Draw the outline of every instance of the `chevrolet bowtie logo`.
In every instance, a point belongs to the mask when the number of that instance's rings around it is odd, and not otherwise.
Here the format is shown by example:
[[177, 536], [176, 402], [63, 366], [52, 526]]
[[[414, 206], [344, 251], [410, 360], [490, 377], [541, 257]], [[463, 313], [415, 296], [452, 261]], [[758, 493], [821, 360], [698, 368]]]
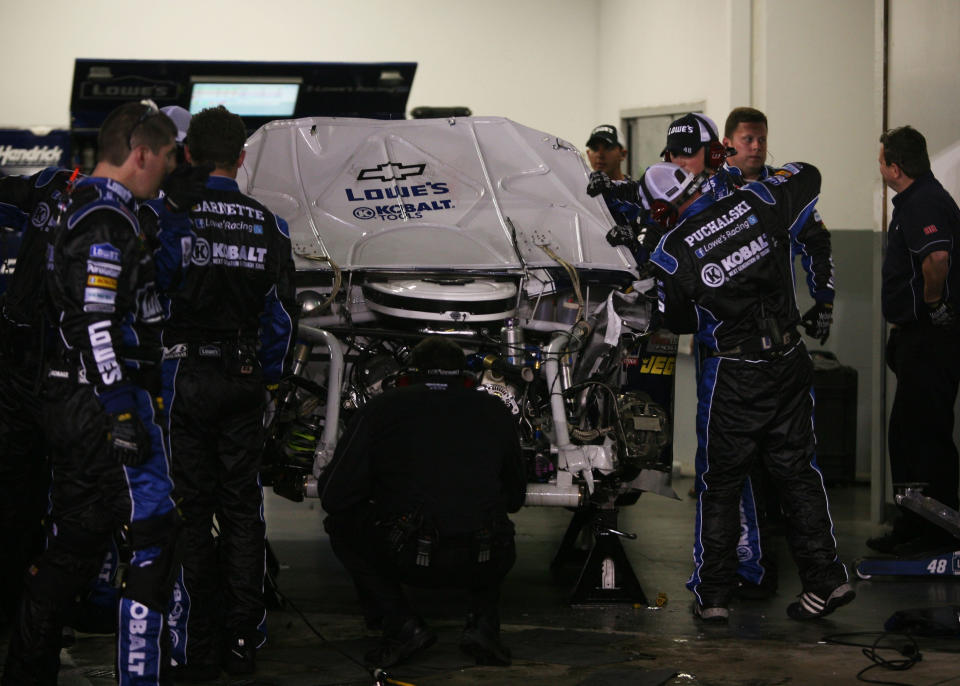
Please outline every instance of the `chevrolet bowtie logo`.
[[390, 162], [376, 165], [376, 168], [362, 169], [358, 175], [357, 180], [379, 180], [384, 181], [403, 180], [409, 177], [422, 175], [426, 166], [425, 163], [406, 165], [400, 163]]

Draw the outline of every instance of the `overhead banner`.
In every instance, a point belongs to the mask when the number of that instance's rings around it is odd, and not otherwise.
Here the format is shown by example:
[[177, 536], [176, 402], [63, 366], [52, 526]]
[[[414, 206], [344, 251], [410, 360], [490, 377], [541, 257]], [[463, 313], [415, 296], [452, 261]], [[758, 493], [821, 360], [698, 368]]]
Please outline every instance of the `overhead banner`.
[[53, 130], [45, 134], [38, 134], [29, 129], [0, 129], [0, 175], [29, 175], [50, 166], [68, 167], [70, 158], [70, 132], [65, 130]]

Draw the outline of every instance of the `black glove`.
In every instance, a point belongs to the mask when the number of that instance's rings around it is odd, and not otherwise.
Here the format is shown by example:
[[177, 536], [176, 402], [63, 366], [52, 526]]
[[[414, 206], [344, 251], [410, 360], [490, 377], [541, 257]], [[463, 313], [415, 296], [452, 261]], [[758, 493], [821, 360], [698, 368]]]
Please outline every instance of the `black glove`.
[[134, 410], [109, 414], [109, 427], [107, 439], [110, 444], [113, 457], [122, 465], [130, 467], [137, 467], [145, 463], [151, 457], [151, 439], [141, 420]]
[[821, 346], [827, 340], [833, 319], [832, 311], [834, 307], [832, 303], [817, 301], [801, 318], [801, 322], [807, 335], [815, 339], [819, 339]]
[[664, 233], [664, 229], [651, 220], [643, 223], [636, 232], [638, 242], [651, 254], [659, 243]]
[[213, 169], [212, 165], [193, 166], [185, 164], [179, 166], [166, 177], [161, 187], [164, 193], [166, 203], [170, 210], [177, 213], [189, 211], [192, 206], [201, 200], [205, 191], [207, 178]]
[[589, 176], [586, 192], [590, 197], [594, 197], [603, 193], [609, 191], [613, 188], [614, 183], [604, 171], [594, 171]]
[[929, 317], [934, 326], [946, 328], [951, 328], [957, 326], [958, 322], [958, 316], [956, 311], [950, 303], [941, 299], [933, 303], [927, 303]]
[[618, 224], [611, 228], [606, 235], [606, 239], [609, 244], [614, 247], [619, 246], [626, 246], [634, 253], [639, 246], [639, 242], [632, 226]]

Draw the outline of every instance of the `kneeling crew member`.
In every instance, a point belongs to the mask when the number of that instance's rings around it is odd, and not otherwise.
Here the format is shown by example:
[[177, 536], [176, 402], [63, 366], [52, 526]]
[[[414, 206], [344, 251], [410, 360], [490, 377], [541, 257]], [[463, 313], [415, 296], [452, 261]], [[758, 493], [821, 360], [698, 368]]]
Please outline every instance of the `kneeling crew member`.
[[410, 361], [415, 370], [396, 387], [373, 399], [352, 418], [319, 485], [332, 548], [353, 578], [369, 625], [383, 621], [383, 639], [365, 658], [370, 666], [391, 666], [430, 646], [437, 638], [408, 603], [401, 586], [465, 588], [469, 595], [469, 614], [459, 647], [482, 664], [510, 665], [510, 652], [499, 642], [499, 599], [501, 582], [515, 561], [514, 529], [506, 513], [516, 512], [524, 502], [526, 481], [515, 421], [497, 398], [473, 389], [473, 378], [464, 373], [465, 354], [455, 342], [431, 336], [413, 348]]

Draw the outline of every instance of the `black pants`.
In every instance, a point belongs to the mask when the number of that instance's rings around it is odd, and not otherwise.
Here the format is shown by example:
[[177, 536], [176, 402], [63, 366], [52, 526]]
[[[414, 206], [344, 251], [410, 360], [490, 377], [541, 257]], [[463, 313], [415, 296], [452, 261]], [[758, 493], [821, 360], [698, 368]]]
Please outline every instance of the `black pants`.
[[704, 364], [698, 388], [697, 515], [694, 546], [694, 571], [687, 585], [702, 605], [728, 605], [733, 592], [738, 561], [736, 548], [740, 530], [739, 506], [745, 481], [757, 459], [762, 459], [781, 501], [788, 526], [787, 539], [806, 592], [828, 593], [847, 579], [846, 569], [839, 561], [825, 487], [815, 460], [815, 442], [813, 428], [812, 363], [802, 344], [785, 357], [768, 361], [748, 361], [729, 358], [709, 358]]
[[115, 531], [122, 529], [132, 554], [118, 608], [118, 678], [121, 686], [137, 686], [162, 683], [165, 667], [163, 619], [172, 580], [170, 574], [179, 519], [174, 508], [168, 465], [152, 399], [146, 391], [136, 390], [136, 410], [151, 439], [151, 456], [138, 467], [122, 466], [110, 452], [106, 437], [109, 421], [91, 386], [52, 381], [44, 391], [44, 422], [52, 463], [51, 514], [47, 548], [36, 561], [28, 576], [1, 682], [6, 686], [25, 684], [56, 684], [62, 627], [77, 594], [86, 589], [97, 576]]
[[[184, 519], [181, 541], [181, 573], [175, 586], [168, 620], [173, 641], [172, 657], [179, 665], [218, 661], [216, 638], [223, 633], [225, 639], [242, 638], [258, 647], [265, 641], [265, 608], [263, 596], [265, 567], [265, 529], [262, 488], [259, 481], [265, 389], [259, 369], [245, 376], [235, 372], [220, 358], [169, 359], [163, 363], [164, 400], [169, 418], [168, 438], [175, 496]], [[214, 514], [220, 527], [216, 542], [211, 532]]]
[[42, 406], [37, 384], [39, 364], [25, 361], [21, 354], [14, 358], [0, 356], [0, 552], [0, 624], [14, 616], [21, 595], [24, 573], [31, 559], [43, 550], [44, 535], [42, 521], [46, 511], [49, 482], [49, 468], [42, 424]]
[[384, 541], [384, 532], [369, 518], [361, 515], [341, 515], [328, 517], [326, 524], [333, 551], [349, 573], [357, 589], [363, 611], [368, 622], [382, 618], [384, 630], [388, 633], [398, 630], [407, 619], [417, 615], [402, 590], [402, 584], [422, 588], [447, 588], [462, 589], [467, 592], [467, 611], [490, 619], [499, 626], [498, 606], [502, 581], [515, 562], [515, 547], [512, 534], [491, 544], [489, 560], [478, 562], [478, 549], [473, 537], [468, 535], [444, 542], [442, 538], [431, 548], [429, 566], [416, 565], [415, 541], [411, 542], [412, 549], [397, 554], [390, 550]]
[[[918, 325], [892, 329], [887, 348], [888, 363], [897, 376], [897, 385], [889, 421], [889, 449], [893, 483], [919, 482], [926, 484], [923, 493], [952, 508], [958, 510], [958, 484], [960, 473], [957, 448], [953, 441], [954, 409], [960, 378], [960, 333], [946, 331], [938, 327]], [[921, 530], [932, 525], [906, 509], [900, 508], [909, 522]]]

